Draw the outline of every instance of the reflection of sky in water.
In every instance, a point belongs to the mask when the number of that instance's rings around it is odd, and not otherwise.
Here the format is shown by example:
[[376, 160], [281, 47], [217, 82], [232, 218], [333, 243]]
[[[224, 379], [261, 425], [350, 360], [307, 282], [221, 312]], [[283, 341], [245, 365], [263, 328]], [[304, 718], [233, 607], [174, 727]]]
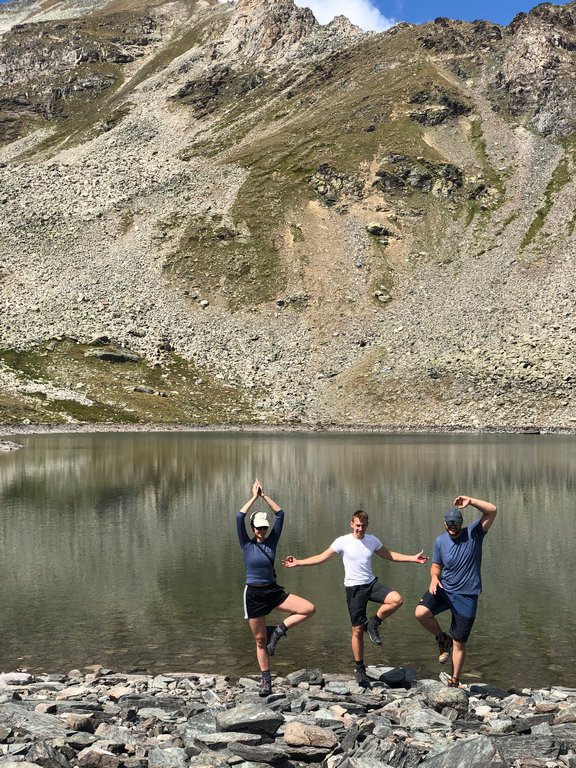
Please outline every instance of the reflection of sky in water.
[[[485, 590], [469, 648], [468, 673], [502, 685], [575, 684], [571, 562], [574, 534], [572, 501], [576, 472], [571, 456], [576, 439], [568, 436], [470, 435], [394, 435], [259, 433], [92, 434], [21, 437], [25, 450], [0, 456], [0, 577], [2, 582], [0, 668], [28, 667], [61, 670], [96, 661], [119, 670], [133, 667], [249, 673], [257, 671], [252, 645], [242, 614], [243, 566], [234, 526], [235, 511], [247, 500], [253, 478], [259, 476], [269, 494], [286, 508], [286, 524], [278, 554], [310, 555], [325, 549], [337, 535], [347, 532], [351, 512], [361, 507], [371, 514], [370, 530], [392, 549], [413, 553], [423, 546], [429, 555], [446, 509], [459, 492], [494, 500], [502, 510], [486, 541], [483, 573]], [[350, 631], [343, 592], [341, 563], [335, 560], [318, 567], [279, 571], [279, 580], [288, 589], [316, 601], [318, 613], [308, 624], [293, 631], [274, 660], [274, 670], [284, 673], [306, 665], [339, 672], [351, 670]], [[366, 648], [366, 661], [415, 666], [420, 677], [437, 675], [433, 641], [413, 619], [413, 608], [428, 584], [428, 567], [375, 561], [375, 573], [405, 595], [405, 607], [384, 627], [384, 649]]]

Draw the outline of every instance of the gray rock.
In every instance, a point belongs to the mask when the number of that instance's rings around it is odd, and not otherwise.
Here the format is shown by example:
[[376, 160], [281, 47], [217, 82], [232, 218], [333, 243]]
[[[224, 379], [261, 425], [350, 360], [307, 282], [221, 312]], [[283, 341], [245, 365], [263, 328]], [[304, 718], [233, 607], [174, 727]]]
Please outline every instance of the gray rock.
[[388, 685], [393, 686], [404, 685], [406, 682], [406, 670], [403, 668], [393, 667], [382, 665], [369, 665], [366, 670], [368, 675], [371, 679], [386, 683]]
[[554, 760], [558, 757], [559, 749], [559, 745], [551, 738], [547, 736], [539, 736], [527, 735], [523, 736], [515, 735], [507, 735], [503, 736], [495, 737], [494, 742], [497, 746], [500, 753], [507, 762], [511, 765], [515, 761], [536, 756], [549, 760]]
[[239, 731], [249, 733], [265, 733], [273, 736], [284, 721], [284, 717], [280, 714], [268, 708], [249, 705], [239, 705], [223, 712], [219, 712], [216, 716], [216, 722], [218, 727], [224, 731]]
[[302, 669], [288, 674], [287, 678], [291, 685], [296, 686], [301, 683], [305, 682], [311, 684], [320, 685], [323, 681], [323, 676], [321, 671], [317, 669]]
[[128, 350], [109, 350], [94, 349], [84, 353], [87, 358], [96, 358], [104, 361], [116, 363], [129, 363], [140, 362], [140, 356]]
[[65, 756], [51, 744], [44, 741], [38, 741], [31, 747], [26, 756], [29, 761], [46, 768], [67, 768], [69, 763]]
[[507, 768], [508, 764], [502, 756], [493, 740], [485, 736], [478, 736], [471, 739], [460, 741], [434, 756], [425, 758], [420, 765], [423, 768]]
[[413, 730], [426, 730], [434, 728], [442, 728], [449, 729], [453, 725], [450, 719], [432, 710], [419, 709], [408, 712], [403, 722], [406, 726]]
[[176, 747], [169, 747], [165, 748], [152, 748], [148, 754], [148, 768], [185, 768], [188, 763], [189, 757], [184, 749]]
[[427, 704], [439, 712], [445, 707], [450, 707], [458, 711], [459, 713], [464, 714], [468, 711], [469, 703], [468, 697], [463, 689], [454, 688], [450, 688], [436, 681], [428, 681], [424, 689], [424, 698]]
[[47, 739], [54, 738], [58, 736], [65, 736], [66, 731], [64, 723], [57, 717], [52, 715], [28, 711], [21, 705], [9, 703], [5, 703], [0, 706], [0, 724], [30, 736], [35, 739]]
[[232, 743], [229, 748], [232, 753], [248, 761], [274, 766], [287, 766], [287, 753], [281, 748], [275, 745], [257, 746], [250, 746], [238, 743]]
[[78, 753], [77, 758], [77, 765], [83, 768], [119, 768], [121, 762], [118, 756], [109, 751], [96, 746], [90, 746]]

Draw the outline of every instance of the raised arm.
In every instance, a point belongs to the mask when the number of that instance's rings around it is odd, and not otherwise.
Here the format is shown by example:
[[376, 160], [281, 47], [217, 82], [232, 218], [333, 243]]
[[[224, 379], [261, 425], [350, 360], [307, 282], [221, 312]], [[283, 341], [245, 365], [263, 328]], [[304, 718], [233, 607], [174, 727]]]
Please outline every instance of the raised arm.
[[493, 523], [497, 513], [497, 507], [493, 503], [463, 495], [460, 495], [454, 500], [453, 505], [459, 509], [463, 509], [468, 506], [472, 506], [479, 510], [482, 514], [481, 523], [482, 528], [485, 533], [487, 532]]
[[288, 568], [302, 566], [311, 566], [321, 564], [334, 556], [337, 553], [329, 547], [323, 552], [313, 556], [300, 560], [291, 555], [285, 557], [282, 561], [283, 565]]
[[240, 510], [240, 513], [244, 515], [248, 512], [255, 502], [259, 496], [262, 496], [262, 486], [259, 480], [256, 479], [253, 484], [252, 489], [252, 496]]
[[260, 485], [260, 494], [262, 498], [267, 504], [274, 513], [279, 512], [282, 508], [266, 494], [264, 492]]
[[379, 549], [375, 550], [375, 554], [386, 560], [397, 562], [414, 562], [420, 564], [425, 564], [429, 558], [424, 555], [424, 551], [422, 550], [415, 555], [408, 555], [389, 550], [389, 549], [383, 546]]

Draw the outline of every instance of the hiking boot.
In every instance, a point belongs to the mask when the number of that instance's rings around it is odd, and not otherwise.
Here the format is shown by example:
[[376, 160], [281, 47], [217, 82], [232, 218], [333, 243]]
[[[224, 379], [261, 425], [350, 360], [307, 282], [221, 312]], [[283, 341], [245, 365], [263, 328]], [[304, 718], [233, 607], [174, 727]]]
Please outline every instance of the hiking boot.
[[267, 652], [270, 657], [274, 655], [278, 641], [286, 635], [286, 630], [278, 626], [273, 629], [267, 644]]
[[260, 697], [264, 697], [268, 696], [272, 694], [272, 687], [271, 676], [269, 672], [266, 676], [264, 673], [261, 677], [260, 689], [259, 694]]
[[450, 636], [445, 633], [443, 633], [435, 639], [438, 646], [438, 654], [439, 652], [438, 660], [440, 664], [445, 664], [450, 658], [451, 653], [453, 644], [453, 640]]
[[379, 630], [379, 625], [374, 616], [366, 622], [364, 627], [365, 631], [368, 635], [372, 643], [376, 645], [382, 645], [382, 641], [380, 637]]
[[441, 682], [445, 684], [447, 687], [456, 688], [463, 688], [459, 680], [445, 672], [441, 672], [439, 676]]
[[356, 668], [355, 673], [356, 682], [360, 687], [365, 688], [371, 688], [371, 684], [369, 679], [367, 675], [365, 667]]

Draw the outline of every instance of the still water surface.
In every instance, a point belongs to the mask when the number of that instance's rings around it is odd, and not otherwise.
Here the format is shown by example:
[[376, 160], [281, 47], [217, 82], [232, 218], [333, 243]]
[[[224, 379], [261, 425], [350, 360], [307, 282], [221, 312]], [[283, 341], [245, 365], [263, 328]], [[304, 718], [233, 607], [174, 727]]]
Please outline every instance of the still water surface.
[[[484, 591], [469, 648], [465, 681], [482, 680], [503, 686], [576, 685], [576, 622], [574, 610], [574, 545], [575, 438], [570, 436], [486, 435], [401, 435], [322, 433], [243, 433], [131, 433], [22, 436], [23, 451], [0, 455], [0, 670], [65, 671], [97, 662], [115, 670], [200, 671], [237, 675], [257, 673], [252, 640], [242, 614], [244, 570], [235, 530], [235, 512], [248, 498], [253, 477], [262, 479], [266, 492], [284, 506], [287, 516], [278, 555], [307, 556], [326, 549], [338, 534], [347, 533], [350, 514], [361, 507], [371, 514], [370, 530], [392, 549], [413, 554], [422, 547], [430, 555], [446, 509], [459, 492], [497, 502], [500, 513], [484, 543]], [[342, 562], [337, 558], [316, 568], [278, 570], [280, 584], [316, 603], [317, 615], [281, 642], [272, 670], [281, 674], [306, 666], [337, 672], [351, 672], [350, 630], [343, 589]], [[383, 648], [367, 645], [365, 661], [414, 667], [420, 678], [438, 675], [434, 641], [413, 619], [414, 607], [428, 585], [428, 566], [374, 560], [376, 574], [404, 595], [405, 605], [383, 628]]]

